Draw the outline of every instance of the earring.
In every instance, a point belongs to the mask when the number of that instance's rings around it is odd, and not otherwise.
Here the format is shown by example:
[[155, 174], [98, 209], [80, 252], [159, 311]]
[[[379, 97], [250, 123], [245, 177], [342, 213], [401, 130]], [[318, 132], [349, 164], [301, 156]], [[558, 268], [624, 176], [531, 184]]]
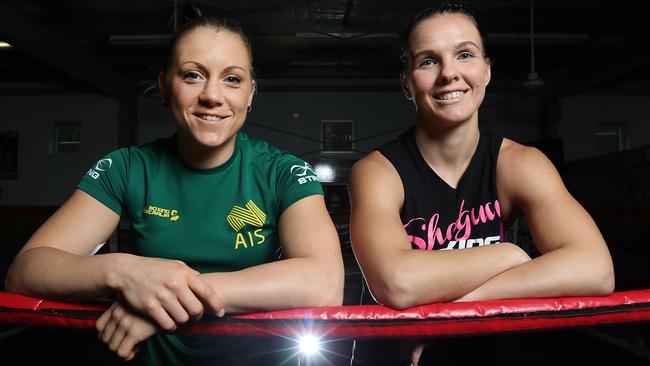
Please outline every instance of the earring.
[[251, 109], [251, 105], [248, 105], [247, 110], [247, 112], [251, 112], [252, 108]]

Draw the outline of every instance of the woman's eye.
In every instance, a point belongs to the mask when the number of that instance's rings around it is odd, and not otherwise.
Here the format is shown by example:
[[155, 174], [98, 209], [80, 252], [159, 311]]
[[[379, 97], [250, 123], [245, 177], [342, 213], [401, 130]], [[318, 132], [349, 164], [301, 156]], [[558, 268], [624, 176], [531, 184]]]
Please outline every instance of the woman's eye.
[[470, 59], [474, 57], [470, 52], [463, 52], [457, 57], [461, 60], [465, 60]]
[[432, 59], [428, 58], [430, 59], [425, 59], [419, 63], [419, 67], [425, 67], [430, 66], [436, 64], [436, 62]]
[[198, 80], [202, 77], [201, 76], [198, 72], [192, 71], [187, 71], [182, 74], [182, 78], [185, 80], [192, 80], [190, 81]]
[[227, 76], [225, 79], [225, 81], [229, 84], [239, 84], [243, 81], [242, 80], [240, 77], [236, 76]]

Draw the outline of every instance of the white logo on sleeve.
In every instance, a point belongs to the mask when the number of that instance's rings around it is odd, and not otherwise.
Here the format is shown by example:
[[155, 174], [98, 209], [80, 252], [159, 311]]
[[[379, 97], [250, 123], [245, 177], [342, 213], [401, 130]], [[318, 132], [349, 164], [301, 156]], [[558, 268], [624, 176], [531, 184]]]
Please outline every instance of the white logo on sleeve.
[[303, 166], [299, 164], [291, 166], [290, 172], [298, 177], [298, 183], [302, 185], [308, 182], [319, 181], [314, 170], [312, 168], [306, 161]]
[[112, 159], [108, 158], [103, 159], [99, 160], [95, 167], [95, 170], [100, 171], [104, 171], [112, 166]]
[[108, 169], [112, 166], [112, 159], [108, 158], [105, 158], [98, 161], [94, 168], [89, 169], [87, 173], [90, 176], [95, 180], [99, 178], [100, 174], [100, 172], [102, 172]]

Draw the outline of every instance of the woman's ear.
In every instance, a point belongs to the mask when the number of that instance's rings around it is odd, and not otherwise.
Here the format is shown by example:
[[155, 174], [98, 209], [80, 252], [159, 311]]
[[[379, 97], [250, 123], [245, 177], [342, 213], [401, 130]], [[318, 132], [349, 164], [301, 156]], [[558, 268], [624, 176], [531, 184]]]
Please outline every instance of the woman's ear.
[[252, 88], [249, 97], [248, 104], [249, 110], [252, 104], [254, 93], [255, 95], [257, 91], [257, 87], [256, 82], [253, 78], [252, 83]]
[[413, 96], [410, 90], [410, 88], [407, 76], [403, 73], [401, 73], [400, 76], [400, 81], [403, 92], [405, 96], [408, 100], [412, 100]]
[[162, 70], [159, 74], [158, 79], [158, 86], [160, 93], [161, 102], [163, 106], [167, 106], [168, 96], [168, 88], [167, 81], [165, 73]]
[[489, 83], [491, 79], [491, 60], [488, 58], [486, 58], [485, 61], [487, 65], [486, 78], [485, 85], [487, 86]]

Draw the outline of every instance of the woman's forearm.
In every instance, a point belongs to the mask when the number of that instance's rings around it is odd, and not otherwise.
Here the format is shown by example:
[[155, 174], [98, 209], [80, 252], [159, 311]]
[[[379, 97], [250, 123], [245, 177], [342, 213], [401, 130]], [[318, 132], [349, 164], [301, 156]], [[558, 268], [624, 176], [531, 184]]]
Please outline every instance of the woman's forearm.
[[609, 257], [595, 253], [591, 254], [575, 248], [560, 248], [499, 274], [468, 294], [458, 299], [457, 301], [474, 301], [494, 299], [574, 296], [596, 296], [607, 295], [614, 290], [614, 274]]
[[235, 272], [203, 274], [204, 279], [212, 286], [224, 303], [228, 313], [237, 313], [261, 311], [268, 311], [288, 308], [341, 305], [343, 296], [343, 283], [344, 279], [343, 268], [338, 262], [319, 261], [306, 258], [292, 258], [284, 260], [260, 265]]
[[64, 299], [70, 301], [86, 301], [102, 299], [116, 292], [112, 284], [120, 263], [128, 254], [115, 253], [92, 256], [83, 256], [70, 253], [59, 249], [48, 247], [38, 247], [26, 250], [17, 255], [7, 274], [5, 283], [7, 290], [32, 296]]
[[528, 256], [522, 250], [510, 243], [503, 243], [492, 245], [456, 251], [428, 251], [406, 250], [400, 255], [396, 253], [384, 258], [378, 267], [383, 268], [379, 276], [375, 271], [375, 276], [368, 280], [373, 295], [380, 303], [393, 308], [402, 309], [417, 305], [430, 303], [451, 301], [472, 291], [500, 273], [530, 260]]

